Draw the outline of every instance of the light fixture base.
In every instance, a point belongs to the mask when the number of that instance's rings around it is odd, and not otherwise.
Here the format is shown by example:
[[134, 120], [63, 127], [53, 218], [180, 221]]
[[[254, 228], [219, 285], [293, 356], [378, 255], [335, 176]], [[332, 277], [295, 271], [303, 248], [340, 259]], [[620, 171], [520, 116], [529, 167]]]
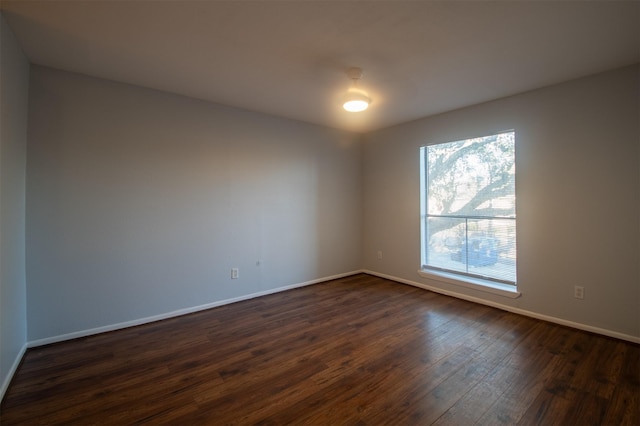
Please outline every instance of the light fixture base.
[[347, 70], [347, 75], [350, 79], [354, 80], [358, 80], [362, 78], [363, 72], [362, 68], [356, 67], [352, 67]]

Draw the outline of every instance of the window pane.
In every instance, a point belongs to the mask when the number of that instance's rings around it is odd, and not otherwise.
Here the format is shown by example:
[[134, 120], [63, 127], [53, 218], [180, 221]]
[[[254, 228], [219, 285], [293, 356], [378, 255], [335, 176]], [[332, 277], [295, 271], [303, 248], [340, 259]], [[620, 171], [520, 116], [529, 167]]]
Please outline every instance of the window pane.
[[424, 157], [422, 175], [424, 179], [424, 194], [423, 251], [424, 267], [445, 270], [514, 284], [516, 280], [515, 132], [506, 132], [495, 135], [423, 147]]
[[515, 220], [507, 219], [484, 219], [480, 220], [469, 220], [468, 242], [467, 246], [468, 272], [474, 275], [484, 276], [495, 279], [515, 282], [516, 250]]
[[466, 219], [452, 218], [429, 217], [427, 220], [427, 265], [433, 267], [452, 271], [467, 272], [467, 267], [462, 259], [460, 250], [465, 239], [466, 231]]
[[427, 172], [428, 214], [435, 215], [452, 215], [502, 217], [515, 217], [515, 137], [513, 131], [496, 135], [429, 146], [427, 148], [428, 174]]

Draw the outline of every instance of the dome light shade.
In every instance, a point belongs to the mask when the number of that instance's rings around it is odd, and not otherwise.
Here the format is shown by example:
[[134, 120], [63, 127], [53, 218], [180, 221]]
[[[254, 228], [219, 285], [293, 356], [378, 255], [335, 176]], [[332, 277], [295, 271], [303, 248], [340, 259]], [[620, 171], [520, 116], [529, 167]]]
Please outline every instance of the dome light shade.
[[353, 67], [347, 70], [347, 75], [352, 81], [352, 86], [344, 96], [343, 107], [346, 111], [353, 112], [359, 112], [367, 109], [371, 101], [366, 92], [357, 88], [357, 81], [361, 79], [363, 74], [362, 69]]
[[371, 99], [364, 94], [358, 91], [350, 90], [344, 97], [343, 107], [346, 111], [353, 112], [358, 112], [366, 110], [368, 107]]

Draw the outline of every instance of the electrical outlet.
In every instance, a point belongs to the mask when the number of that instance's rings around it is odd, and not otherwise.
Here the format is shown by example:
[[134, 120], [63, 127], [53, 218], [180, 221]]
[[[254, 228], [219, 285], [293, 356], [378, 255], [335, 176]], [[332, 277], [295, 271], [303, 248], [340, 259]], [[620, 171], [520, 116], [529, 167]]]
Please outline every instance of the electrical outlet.
[[574, 286], [574, 298], [579, 299], [584, 299], [584, 287], [580, 286]]
[[237, 268], [232, 268], [231, 271], [231, 278], [234, 279], [238, 279], [239, 277], [239, 269]]
[[377, 253], [377, 257], [380, 261], [383, 257], [383, 253], [380, 249]]

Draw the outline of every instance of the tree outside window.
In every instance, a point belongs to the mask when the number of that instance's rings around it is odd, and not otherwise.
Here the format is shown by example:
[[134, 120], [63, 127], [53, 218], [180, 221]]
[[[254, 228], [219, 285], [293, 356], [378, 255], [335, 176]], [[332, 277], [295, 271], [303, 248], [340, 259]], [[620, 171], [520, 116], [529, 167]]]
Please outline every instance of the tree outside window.
[[423, 204], [422, 208], [423, 268], [447, 271], [512, 284], [516, 283], [515, 136], [515, 132], [509, 131], [498, 134], [423, 147], [421, 151]]

